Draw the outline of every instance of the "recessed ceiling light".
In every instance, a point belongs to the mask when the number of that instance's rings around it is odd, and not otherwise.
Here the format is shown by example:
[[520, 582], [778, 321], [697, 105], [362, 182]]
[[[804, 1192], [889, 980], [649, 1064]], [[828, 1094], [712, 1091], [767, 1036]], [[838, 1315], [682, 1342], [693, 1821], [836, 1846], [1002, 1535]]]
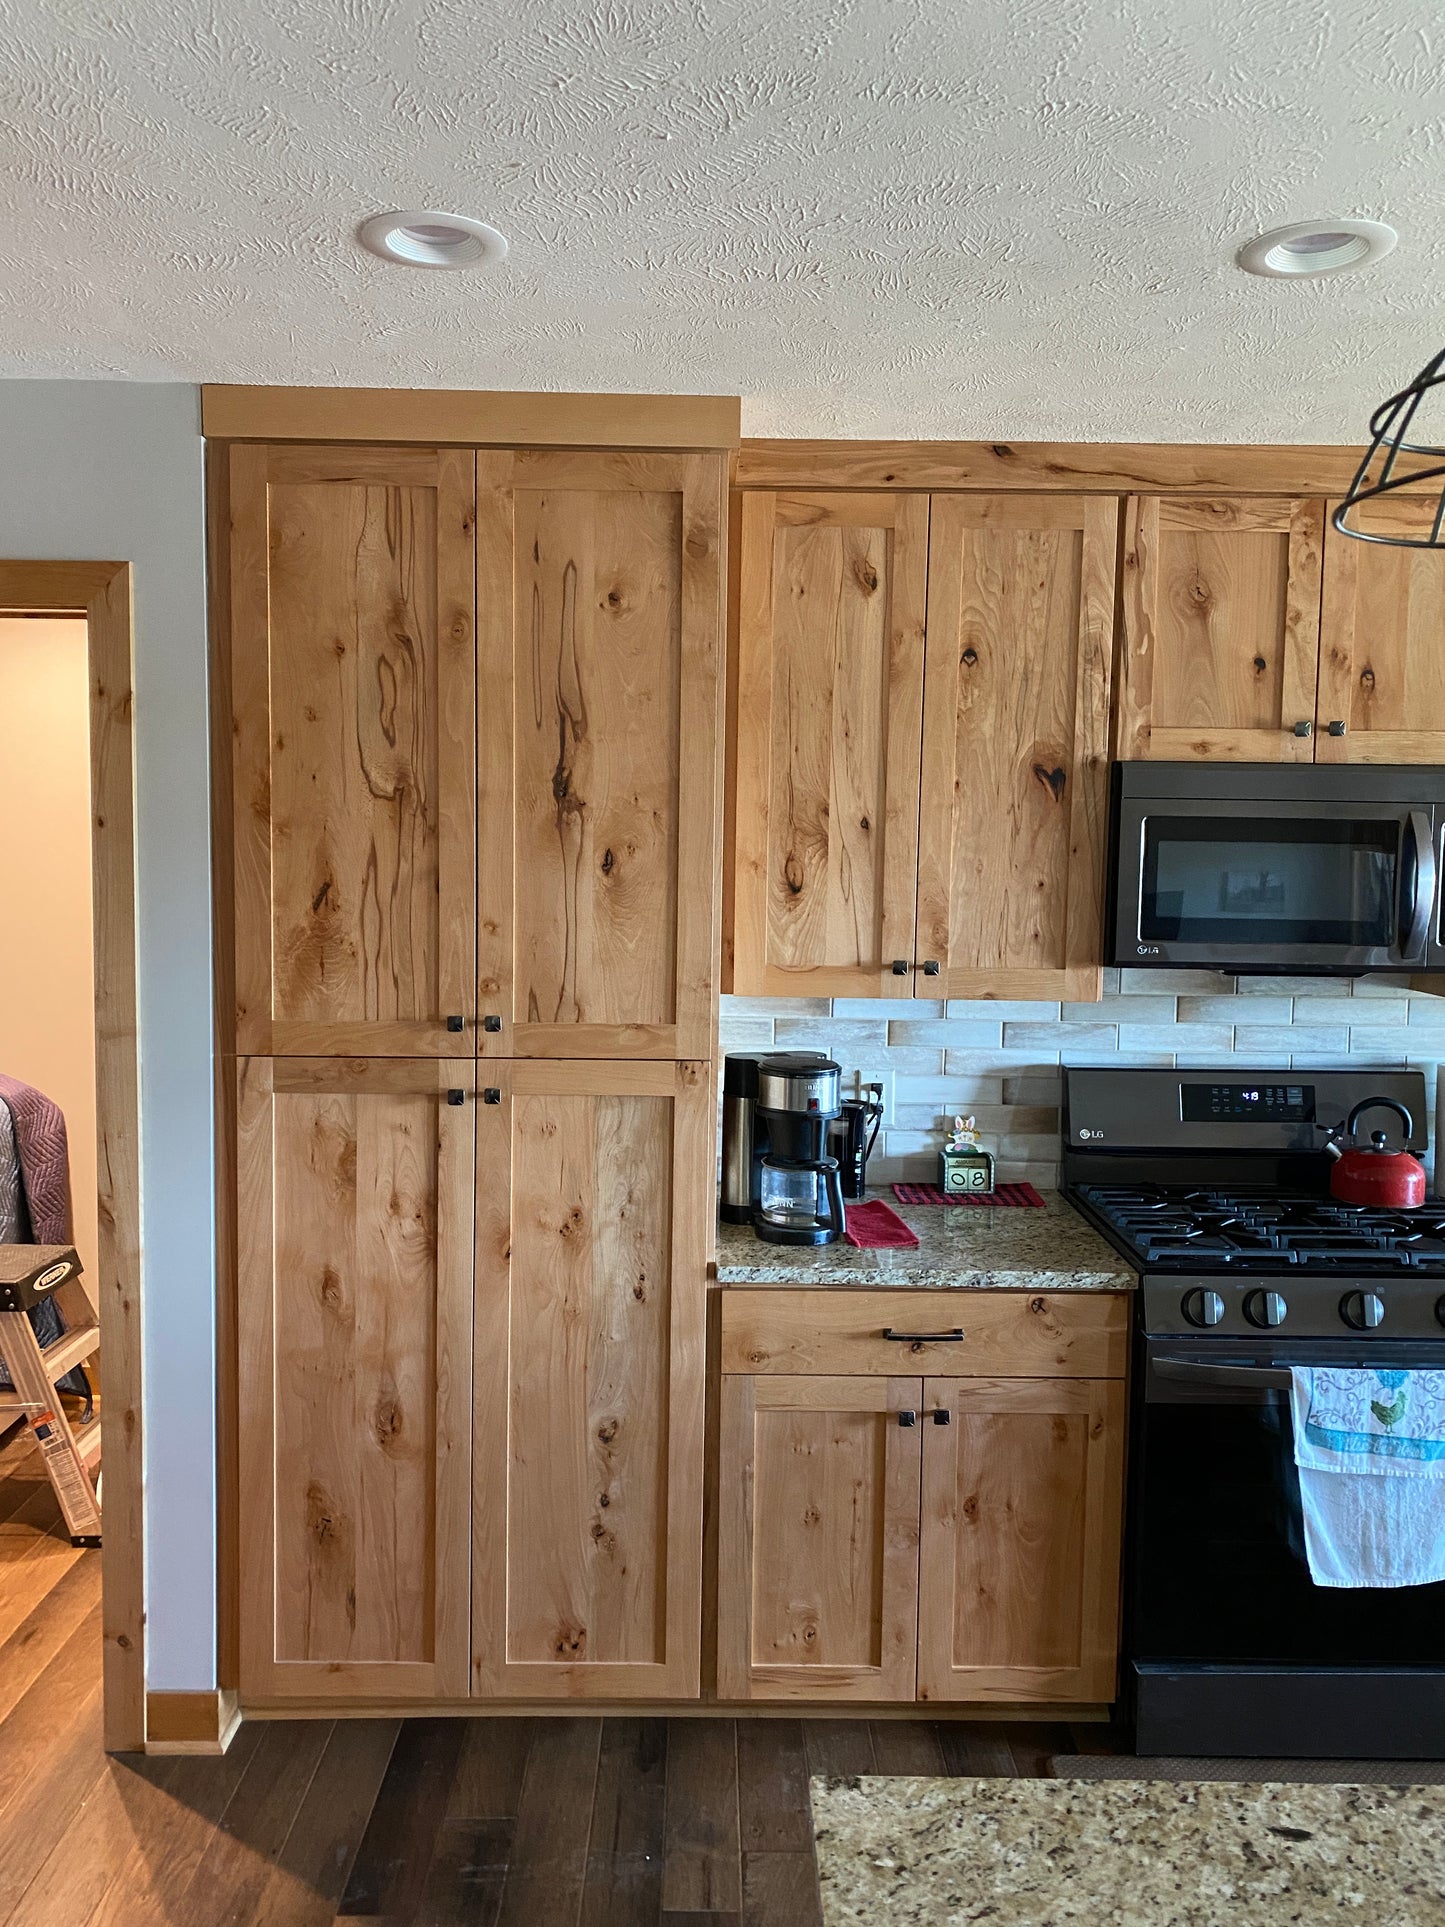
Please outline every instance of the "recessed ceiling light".
[[379, 257], [402, 265], [431, 269], [465, 269], [506, 258], [509, 242], [497, 229], [470, 217], [433, 210], [389, 211], [369, 217], [357, 231], [361, 244]]
[[1394, 250], [1398, 238], [1395, 228], [1377, 221], [1346, 219], [1326, 219], [1281, 227], [1260, 235], [1240, 248], [1235, 258], [1239, 266], [1250, 273], [1273, 278], [1315, 277], [1370, 265]]

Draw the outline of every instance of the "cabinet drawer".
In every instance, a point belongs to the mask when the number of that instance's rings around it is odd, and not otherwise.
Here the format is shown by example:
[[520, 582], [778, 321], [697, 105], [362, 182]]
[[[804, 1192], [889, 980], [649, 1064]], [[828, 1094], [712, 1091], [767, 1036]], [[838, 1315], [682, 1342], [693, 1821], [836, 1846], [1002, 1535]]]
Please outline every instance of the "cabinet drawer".
[[949, 1291], [771, 1290], [727, 1289], [722, 1303], [722, 1369], [726, 1373], [847, 1375], [927, 1372], [959, 1377], [1124, 1377], [1131, 1307], [1126, 1293]]

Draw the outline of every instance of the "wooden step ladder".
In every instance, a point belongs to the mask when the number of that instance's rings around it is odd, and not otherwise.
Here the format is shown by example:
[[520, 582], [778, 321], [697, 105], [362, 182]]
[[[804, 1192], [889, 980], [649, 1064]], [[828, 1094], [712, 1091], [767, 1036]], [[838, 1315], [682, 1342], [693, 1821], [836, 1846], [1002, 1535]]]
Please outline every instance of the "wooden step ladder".
[[[93, 1481], [101, 1455], [101, 1423], [98, 1417], [77, 1430], [71, 1427], [56, 1389], [59, 1380], [98, 1351], [100, 1337], [96, 1311], [83, 1284], [79, 1258], [73, 1247], [0, 1244], [0, 1357], [14, 1390], [0, 1390], [0, 1428], [17, 1416], [29, 1421], [74, 1545], [100, 1546], [101, 1518], [97, 1488]], [[68, 1328], [49, 1346], [41, 1346], [27, 1315], [32, 1306], [54, 1299]]]

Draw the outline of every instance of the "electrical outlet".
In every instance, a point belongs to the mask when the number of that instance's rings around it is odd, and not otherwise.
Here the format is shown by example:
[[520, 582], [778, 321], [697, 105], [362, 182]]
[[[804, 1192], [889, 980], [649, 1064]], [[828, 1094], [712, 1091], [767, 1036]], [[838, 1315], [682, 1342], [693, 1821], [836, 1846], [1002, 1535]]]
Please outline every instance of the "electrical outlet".
[[879, 1069], [875, 1066], [848, 1072], [841, 1081], [843, 1097], [859, 1100], [874, 1099], [882, 1102], [883, 1108], [880, 1130], [888, 1128], [894, 1111], [894, 1072]]

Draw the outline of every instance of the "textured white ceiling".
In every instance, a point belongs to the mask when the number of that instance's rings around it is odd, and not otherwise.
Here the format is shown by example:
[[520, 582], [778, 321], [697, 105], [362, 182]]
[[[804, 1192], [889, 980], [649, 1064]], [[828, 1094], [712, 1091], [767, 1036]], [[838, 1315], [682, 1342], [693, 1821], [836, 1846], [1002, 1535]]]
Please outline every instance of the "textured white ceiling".
[[[741, 392], [747, 434], [1354, 441], [1373, 402], [1416, 369], [1445, 336], [1445, 109], [1439, 75], [1445, 17], [1410, 0], [622, 0], [223, 0], [0, 0], [0, 374], [263, 382]], [[1391, 219], [1402, 244], [1378, 269], [1301, 286], [1256, 280], [1232, 267], [1234, 245], [1261, 227], [1331, 212]], [[497, 223], [513, 243], [503, 267], [470, 275], [402, 271], [360, 252], [351, 231], [366, 212], [397, 205], [452, 207]]]

